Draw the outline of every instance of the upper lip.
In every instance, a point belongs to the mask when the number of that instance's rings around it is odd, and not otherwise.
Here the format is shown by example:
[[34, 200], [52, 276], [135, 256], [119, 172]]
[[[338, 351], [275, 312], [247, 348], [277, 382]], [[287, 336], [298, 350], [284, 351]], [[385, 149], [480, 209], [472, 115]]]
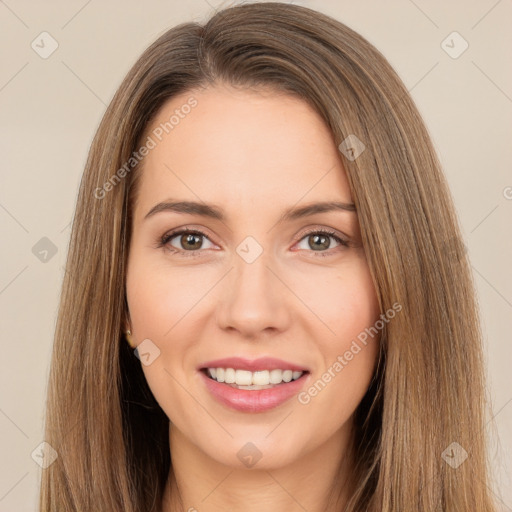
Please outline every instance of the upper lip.
[[276, 358], [268, 357], [263, 357], [251, 360], [249, 359], [238, 357], [230, 357], [204, 362], [198, 368], [198, 370], [209, 368], [230, 368], [250, 371], [253, 372], [261, 370], [271, 370], [276, 369], [308, 372], [308, 368], [300, 364], [293, 363]]

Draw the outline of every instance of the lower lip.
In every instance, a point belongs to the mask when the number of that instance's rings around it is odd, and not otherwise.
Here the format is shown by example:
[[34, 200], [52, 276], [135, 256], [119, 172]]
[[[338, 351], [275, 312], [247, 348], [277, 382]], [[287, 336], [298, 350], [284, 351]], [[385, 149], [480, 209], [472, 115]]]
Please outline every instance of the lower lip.
[[306, 381], [310, 373], [305, 373], [297, 380], [277, 385], [275, 387], [261, 390], [247, 390], [239, 389], [226, 385], [208, 377], [203, 371], [199, 371], [202, 377], [208, 390], [219, 402], [233, 409], [243, 412], [250, 412], [254, 413], [263, 412], [279, 406], [299, 393]]

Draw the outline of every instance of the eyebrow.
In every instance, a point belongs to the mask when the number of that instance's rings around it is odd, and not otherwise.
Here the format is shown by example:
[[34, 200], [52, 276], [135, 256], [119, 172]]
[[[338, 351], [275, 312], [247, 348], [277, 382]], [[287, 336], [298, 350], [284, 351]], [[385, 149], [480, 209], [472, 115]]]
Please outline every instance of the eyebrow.
[[[167, 211], [176, 213], [191, 214], [207, 217], [222, 221], [226, 221], [226, 217], [221, 207], [215, 204], [190, 201], [176, 201], [169, 199], [153, 206], [145, 216], [144, 220], [160, 212]], [[316, 214], [333, 211], [357, 212], [354, 203], [349, 203], [334, 201], [323, 202], [311, 203], [301, 207], [292, 207], [287, 209], [281, 216], [278, 222], [290, 221], [295, 220]]]

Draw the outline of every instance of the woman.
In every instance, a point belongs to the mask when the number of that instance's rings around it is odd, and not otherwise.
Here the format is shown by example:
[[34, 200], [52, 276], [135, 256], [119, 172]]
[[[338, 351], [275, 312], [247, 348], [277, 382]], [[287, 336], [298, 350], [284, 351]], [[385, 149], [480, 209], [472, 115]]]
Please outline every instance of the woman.
[[45, 438], [59, 456], [43, 473], [40, 510], [199, 511], [230, 510], [424, 511], [495, 510], [489, 494], [484, 425], [484, 384], [478, 318], [470, 272], [451, 198], [426, 129], [405, 87], [382, 55], [359, 35], [337, 21], [312, 10], [286, 3], [244, 4], [218, 12], [203, 26], [190, 22], [167, 31], [139, 58], [117, 91], [95, 136], [81, 183], [61, 299], [50, 378]]

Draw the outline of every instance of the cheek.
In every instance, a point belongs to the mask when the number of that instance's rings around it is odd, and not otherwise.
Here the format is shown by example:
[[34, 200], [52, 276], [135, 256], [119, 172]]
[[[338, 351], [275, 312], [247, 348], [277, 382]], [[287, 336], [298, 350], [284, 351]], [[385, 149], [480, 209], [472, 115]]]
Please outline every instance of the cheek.
[[300, 273], [299, 280], [295, 275], [294, 284], [294, 291], [305, 303], [316, 318], [316, 324], [318, 328], [316, 338], [323, 346], [322, 353], [332, 355], [333, 349], [344, 350], [344, 346], [350, 345], [350, 340], [355, 337], [367, 327], [373, 325], [379, 316], [379, 304], [374, 285], [366, 261], [362, 258], [353, 258], [343, 262], [337, 268], [319, 268]]
[[[150, 365], [143, 365], [143, 370], [149, 385], [158, 401], [165, 394], [165, 400], [172, 400], [181, 393], [180, 388], [175, 379], [181, 382], [190, 377], [186, 372], [195, 361], [194, 357], [205, 325], [199, 318], [203, 318], [205, 311], [212, 311], [211, 294], [207, 293], [219, 279], [215, 269], [199, 265], [172, 265], [167, 259], [150, 254], [145, 249], [135, 246], [131, 252], [128, 264], [126, 283], [126, 290], [133, 336], [138, 344], [147, 339], [156, 345], [159, 354]], [[175, 389], [175, 393], [168, 392]]]
[[204, 269], [188, 267], [173, 267], [163, 259], [157, 261], [142, 254], [135, 249], [129, 258], [126, 288], [131, 321], [134, 328], [137, 341], [146, 338], [161, 340], [171, 336], [181, 321], [198, 303], [211, 285], [211, 273]]
[[[172, 268], [161, 260], [155, 262], [136, 247], [130, 255], [127, 272], [126, 289], [132, 332], [138, 344], [149, 339], [154, 345], [150, 345], [158, 356], [147, 365], [142, 364], [142, 369], [148, 384], [156, 400], [171, 419], [178, 417], [186, 417], [187, 395], [183, 393], [180, 383], [185, 381], [186, 376], [184, 372], [186, 355], [191, 347], [190, 339], [194, 339], [194, 333], [189, 331], [195, 327], [189, 320], [193, 317], [194, 307], [205, 293], [199, 285], [202, 276], [194, 274], [192, 283], [190, 269], [182, 268]], [[209, 281], [203, 276], [204, 289]]]
[[358, 260], [335, 272], [324, 276], [317, 275], [316, 286], [312, 286], [311, 276], [302, 280], [302, 293], [309, 297], [309, 304], [325, 326], [322, 330], [323, 335], [315, 337], [317, 348], [322, 353], [322, 365], [314, 375], [299, 402], [307, 407], [313, 415], [319, 415], [325, 418], [325, 424], [321, 427], [330, 431], [346, 421], [355, 409], [366, 392], [371, 381], [379, 351], [380, 331], [375, 326], [380, 314], [379, 304], [375, 289], [366, 261]]
[[335, 344], [339, 350], [347, 349], [349, 344], [368, 328], [374, 325], [379, 316], [379, 304], [374, 285], [366, 263], [355, 266], [354, 270], [347, 273], [337, 281], [335, 289], [331, 289], [332, 303], [336, 302], [331, 318], [334, 326], [334, 330], [338, 335]]

